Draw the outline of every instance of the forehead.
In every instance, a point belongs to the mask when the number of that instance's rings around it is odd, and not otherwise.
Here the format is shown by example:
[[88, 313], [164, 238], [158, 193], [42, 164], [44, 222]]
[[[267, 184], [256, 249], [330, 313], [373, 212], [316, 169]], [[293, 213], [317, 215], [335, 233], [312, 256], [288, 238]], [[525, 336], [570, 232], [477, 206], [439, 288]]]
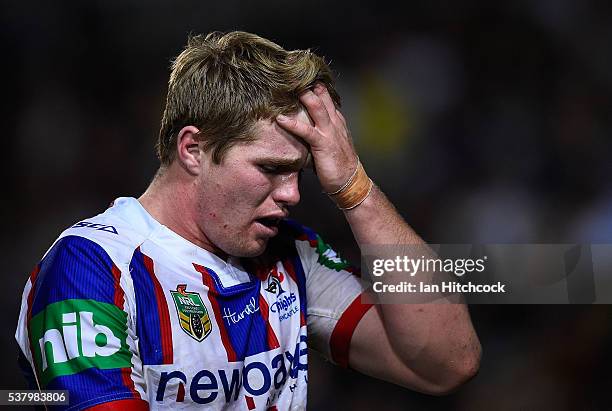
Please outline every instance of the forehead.
[[[308, 152], [308, 147], [303, 140], [280, 127], [274, 119], [263, 119], [258, 121], [253, 128], [253, 132], [254, 140], [244, 143], [241, 148], [249, 157], [275, 157], [293, 159], [298, 159], [305, 158]], [[295, 117], [300, 121], [312, 124], [309, 117], [304, 110], [301, 111], [289, 117]]]

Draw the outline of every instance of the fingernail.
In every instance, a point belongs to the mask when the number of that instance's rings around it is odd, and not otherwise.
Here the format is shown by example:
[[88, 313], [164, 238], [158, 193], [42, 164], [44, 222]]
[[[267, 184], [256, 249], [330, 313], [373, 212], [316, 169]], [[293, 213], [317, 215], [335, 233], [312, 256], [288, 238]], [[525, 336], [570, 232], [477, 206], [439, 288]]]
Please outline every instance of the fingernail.
[[277, 121], [284, 122], [288, 121], [289, 119], [288, 117], [282, 114], [280, 114], [276, 117]]

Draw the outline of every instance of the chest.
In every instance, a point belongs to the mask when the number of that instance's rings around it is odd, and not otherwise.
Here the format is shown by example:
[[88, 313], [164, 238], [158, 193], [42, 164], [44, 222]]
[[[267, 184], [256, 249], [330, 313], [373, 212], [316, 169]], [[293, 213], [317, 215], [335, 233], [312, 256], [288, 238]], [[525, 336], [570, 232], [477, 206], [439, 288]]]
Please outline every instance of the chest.
[[279, 261], [269, 267], [268, 272], [249, 273], [239, 266], [215, 264], [195, 258], [191, 260], [174, 258], [153, 245], [143, 246], [137, 252], [131, 268], [136, 306], [134, 326], [145, 379], [152, 395], [159, 401], [165, 402], [169, 394], [175, 401], [183, 402], [185, 397], [195, 402], [206, 399], [213, 401], [219, 396], [224, 398], [223, 402], [232, 401], [239, 391], [254, 398], [279, 394], [286, 385], [292, 385], [307, 368], [305, 315], [304, 302], [300, 297], [300, 285], [293, 266], [288, 262]]

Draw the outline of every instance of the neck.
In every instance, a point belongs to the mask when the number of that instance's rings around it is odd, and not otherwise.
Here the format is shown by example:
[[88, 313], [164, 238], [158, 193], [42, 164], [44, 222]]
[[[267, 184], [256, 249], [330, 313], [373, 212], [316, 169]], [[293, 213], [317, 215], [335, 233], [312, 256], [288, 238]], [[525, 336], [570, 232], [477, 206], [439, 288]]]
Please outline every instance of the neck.
[[223, 252], [214, 245], [200, 228], [198, 219], [196, 191], [197, 181], [192, 176], [186, 175], [185, 171], [181, 169], [177, 170], [176, 161], [170, 165], [160, 169], [147, 189], [138, 199], [141, 204], [151, 216], [174, 232], [196, 245], [220, 256], [224, 256]]

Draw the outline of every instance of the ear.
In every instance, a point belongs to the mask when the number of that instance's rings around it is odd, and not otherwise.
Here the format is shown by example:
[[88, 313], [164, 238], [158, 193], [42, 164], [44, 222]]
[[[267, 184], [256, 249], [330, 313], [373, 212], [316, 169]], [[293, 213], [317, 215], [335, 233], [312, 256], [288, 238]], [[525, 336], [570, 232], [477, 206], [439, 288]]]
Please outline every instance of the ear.
[[200, 149], [198, 137], [199, 129], [194, 126], [185, 126], [180, 131], [177, 137], [177, 159], [183, 168], [185, 168], [191, 175], [199, 175], [201, 168], [201, 162], [205, 159]]

